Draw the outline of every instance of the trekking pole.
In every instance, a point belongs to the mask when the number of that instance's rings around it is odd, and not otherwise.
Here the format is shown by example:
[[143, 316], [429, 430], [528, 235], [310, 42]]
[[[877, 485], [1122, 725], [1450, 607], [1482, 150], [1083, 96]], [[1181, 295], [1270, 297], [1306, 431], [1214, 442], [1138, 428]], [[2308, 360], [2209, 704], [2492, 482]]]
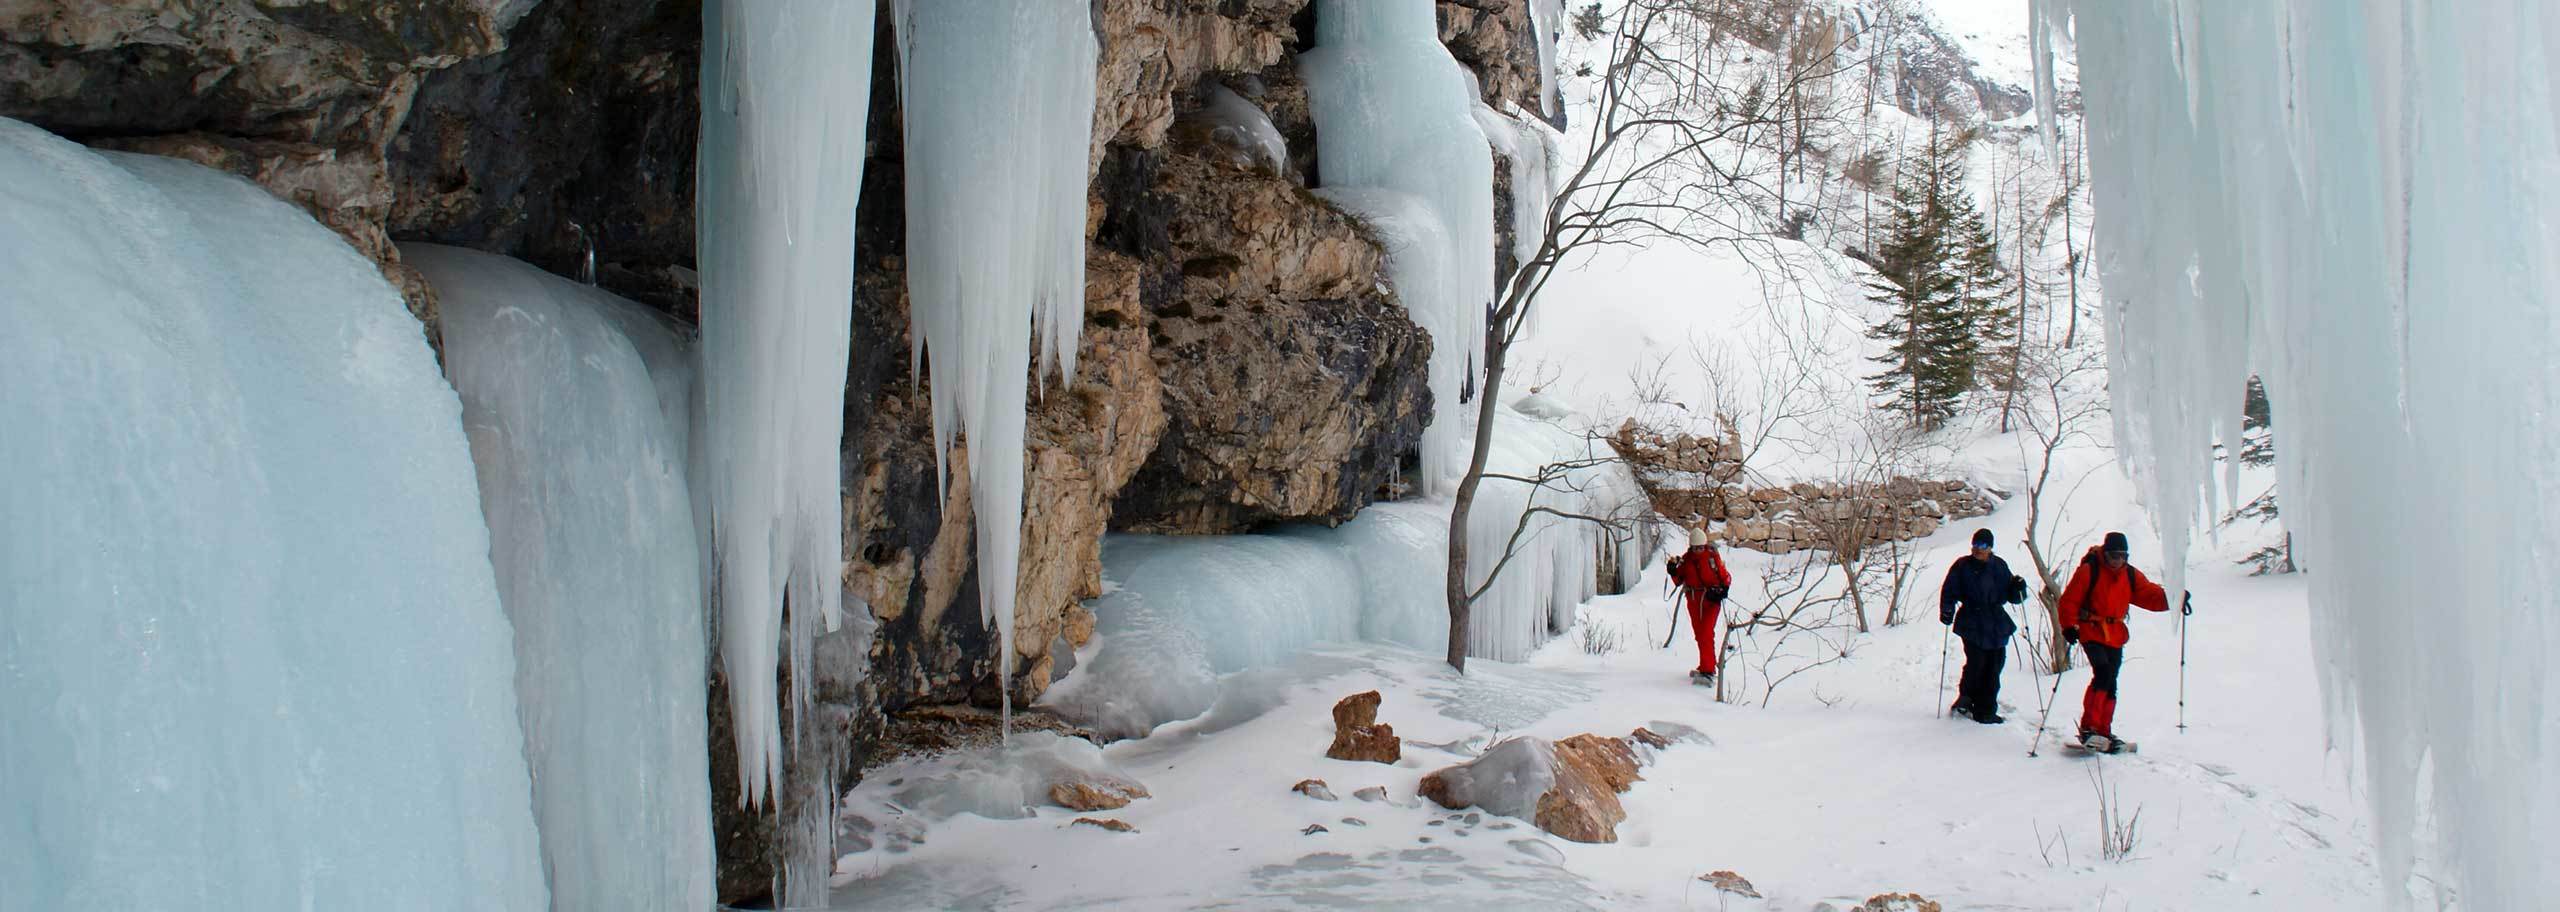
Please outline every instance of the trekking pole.
[[2182, 732], [2186, 730], [2187, 726], [2184, 719], [2186, 707], [2187, 634], [2188, 620], [2192, 613], [2192, 592], [2182, 592], [2181, 614], [2178, 622], [2180, 637], [2180, 650], [2178, 716], [2177, 729]]
[[1941, 654], [1941, 674], [1938, 685], [1937, 699], [1940, 705], [1935, 714], [1940, 718], [1945, 718], [1948, 710], [1945, 704], [1944, 696], [1948, 666], [1948, 659], [1947, 640], [1952, 636], [1952, 628], [1949, 624], [1946, 634], [1942, 639]]
[[1662, 648], [1668, 649], [1676, 636], [1685, 597], [1685, 587], [1673, 587], [1666, 582], [1667, 597], [1671, 606], [1671, 617], [1668, 631]]
[[2037, 730], [2032, 740], [2028, 756], [2037, 758], [2042, 736], [2048, 726], [2051, 708], [2058, 700], [2058, 693], [2063, 677], [2062, 673], [2057, 672], [2047, 698], [2042, 704]]

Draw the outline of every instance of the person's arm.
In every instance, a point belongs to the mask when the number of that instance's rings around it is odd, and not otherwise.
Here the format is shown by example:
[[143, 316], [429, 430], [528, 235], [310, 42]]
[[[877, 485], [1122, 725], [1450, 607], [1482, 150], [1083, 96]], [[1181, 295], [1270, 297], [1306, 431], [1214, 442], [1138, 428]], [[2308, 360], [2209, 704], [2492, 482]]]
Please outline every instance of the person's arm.
[[1732, 584], [1732, 576], [1728, 565], [1722, 558], [1719, 550], [1708, 569], [1712, 575], [1712, 579], [1708, 585], [1729, 590]]
[[2009, 570], [2004, 561], [2001, 566], [2008, 580], [2006, 589], [2007, 599], [2011, 604], [2022, 604], [2027, 600], [2028, 590], [2026, 579]]
[[2079, 610], [2086, 597], [2087, 591], [2092, 582], [2089, 565], [2084, 562], [2075, 568], [2060, 603], [2061, 628], [2068, 634], [2077, 630], [2079, 623]]
[[2128, 567], [2131, 574], [2132, 601], [2136, 605], [2152, 612], [2166, 612], [2169, 608], [2165, 590], [2150, 580], [2141, 571]]

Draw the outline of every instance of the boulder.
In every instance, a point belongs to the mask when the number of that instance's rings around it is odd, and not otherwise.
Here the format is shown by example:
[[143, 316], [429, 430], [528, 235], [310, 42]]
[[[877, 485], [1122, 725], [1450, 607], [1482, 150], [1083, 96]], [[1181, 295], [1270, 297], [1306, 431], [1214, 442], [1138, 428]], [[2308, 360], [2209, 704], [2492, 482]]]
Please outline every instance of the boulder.
[[1889, 893], [1872, 896], [1852, 912], [1942, 912], [1942, 905], [1915, 893]]
[[1546, 832], [1568, 840], [1587, 843], [1616, 842], [1615, 827], [1627, 817], [1611, 781], [1630, 784], [1635, 780], [1633, 755], [1624, 742], [1584, 735], [1569, 739], [1570, 748], [1536, 737], [1515, 738], [1497, 744], [1473, 761], [1435, 771], [1424, 778], [1418, 789], [1423, 796], [1447, 808], [1479, 807], [1491, 813], [1526, 819]]
[[1401, 742], [1390, 725], [1376, 722], [1376, 713], [1383, 696], [1377, 691], [1369, 691], [1341, 699], [1332, 710], [1337, 732], [1325, 755], [1336, 760], [1396, 763], [1401, 759]]

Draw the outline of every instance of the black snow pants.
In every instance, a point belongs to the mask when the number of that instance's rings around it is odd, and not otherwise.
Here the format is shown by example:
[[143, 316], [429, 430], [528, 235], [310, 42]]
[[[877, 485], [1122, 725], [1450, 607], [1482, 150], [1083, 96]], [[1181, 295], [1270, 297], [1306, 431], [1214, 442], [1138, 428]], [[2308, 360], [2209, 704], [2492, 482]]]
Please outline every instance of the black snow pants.
[[2002, 666], [2005, 661], [2005, 644], [1978, 646], [1970, 641], [1963, 641], [1965, 660], [1959, 686], [1957, 705], [1977, 718], [1996, 714], [1998, 707], [1997, 697]]
[[2092, 676], [2089, 686], [2090, 691], [2107, 695], [2111, 700], [2117, 693], [2117, 679], [2123, 660], [2123, 649], [2084, 641], [2082, 645], [2090, 665]]

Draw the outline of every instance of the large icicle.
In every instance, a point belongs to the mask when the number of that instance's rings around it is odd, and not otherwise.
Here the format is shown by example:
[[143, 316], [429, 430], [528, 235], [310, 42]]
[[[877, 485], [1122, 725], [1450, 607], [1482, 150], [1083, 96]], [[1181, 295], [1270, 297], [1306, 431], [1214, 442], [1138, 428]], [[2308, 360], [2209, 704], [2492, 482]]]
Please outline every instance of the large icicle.
[[852, 298], [853, 223], [864, 154], [875, 15], [872, 0], [711, 0], [704, 5], [703, 113], [698, 168], [698, 258], [702, 280], [703, 362], [710, 483], [723, 667], [730, 689], [743, 801], [758, 804], [780, 775], [782, 751], [775, 680], [787, 588], [794, 706], [805, 705], [810, 640], [839, 623], [842, 566], [840, 457]]
[[1475, 119], [1476, 102], [1465, 73], [1439, 41], [1431, 0], [1318, 0], [1314, 48], [1300, 57], [1318, 127], [1320, 171], [1329, 196], [1387, 233], [1390, 273], [1405, 308], [1434, 340], [1429, 375], [1436, 415], [1425, 431], [1421, 457], [1423, 489], [1436, 494], [1454, 491], [1468, 458], [1470, 440], [1460, 431], [1461, 393], [1476, 386], [1487, 310], [1495, 299], [1491, 148]]
[[[905, 115], [908, 281], [916, 356], [929, 362], [938, 459], [945, 463], [954, 439], [965, 432], [982, 616], [999, 627], [1001, 673], [1009, 679], [1016, 659], [1013, 632], [1024, 480], [1025, 428], [1029, 386], [1055, 365], [1061, 377], [1071, 377], [1083, 323], [1085, 190], [1098, 50], [1085, 4], [1047, 0], [899, 0], [900, 83]], [[1031, 369], [1036, 334], [1039, 366]]]
[[[2436, 822], [2435, 870], [2467, 909], [2529, 908], [2560, 892], [2560, 868], [2547, 863], [2560, 805], [2560, 565], [2560, 268], [2560, 82], [2560, 11], [2544, 0], [2219, 3], [2045, 2], [2037, 10], [2040, 76], [2051, 79], [2051, 43], [2075, 25], [2108, 302], [2111, 375], [2126, 448], [2175, 560], [2206, 500], [2208, 439], [2235, 440], [2243, 379], [2255, 367], [2285, 424], [2278, 462], [2287, 523], [2310, 577], [2333, 738], [2361, 734], [2387, 885], [2410, 883], [2421, 819]], [[2212, 604], [2193, 619], [2209, 635]]]
[[694, 521], [685, 482], [685, 434], [692, 370], [682, 367], [663, 392], [640, 351], [681, 351], [679, 338], [633, 303], [496, 255], [429, 245], [403, 245], [403, 259], [426, 275], [440, 297], [448, 375], [461, 395], [502, 601], [515, 630], [517, 690], [534, 782], [534, 805], [556, 911], [703, 910], [714, 903], [707, 737], [704, 624]]
[[0, 455], [0, 765], [0, 905], [13, 909], [546, 909], [547, 902], [520, 733], [508, 620], [501, 610], [458, 404], [400, 298], [373, 265], [298, 208], [243, 180], [171, 159], [98, 154], [10, 119], [0, 122]]

